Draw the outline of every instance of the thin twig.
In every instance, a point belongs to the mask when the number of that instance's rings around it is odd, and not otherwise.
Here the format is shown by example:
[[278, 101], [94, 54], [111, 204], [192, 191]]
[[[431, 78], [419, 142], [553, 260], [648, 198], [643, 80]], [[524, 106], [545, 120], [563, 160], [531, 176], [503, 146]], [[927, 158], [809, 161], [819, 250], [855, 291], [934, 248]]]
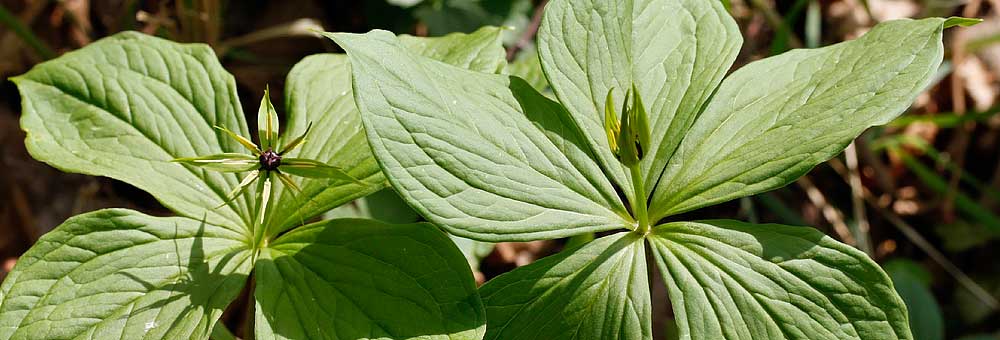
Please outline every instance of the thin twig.
[[811, 203], [820, 209], [825, 219], [831, 224], [841, 240], [847, 245], [856, 246], [856, 241], [850, 230], [845, 222], [842, 212], [830, 205], [823, 194], [806, 175], [798, 179], [796, 183], [805, 191]]
[[[878, 199], [866, 188], [862, 188], [864, 198], [870, 207], [880, 212], [883, 217], [899, 230], [915, 245], [926, 253], [930, 258], [941, 266], [947, 272], [956, 279], [958, 283], [979, 299], [982, 303], [995, 310], [1000, 308], [1000, 302], [985, 289], [966, 274], [931, 244], [914, 228], [897, 215], [879, 205]], [[833, 159], [827, 162], [841, 177], [846, 182], [850, 183], [847, 167], [837, 159]]]
[[547, 4], [548, 0], [543, 0], [535, 9], [532, 19], [529, 25], [522, 34], [518, 41], [507, 50], [507, 60], [513, 60], [517, 53], [519, 51], [529, 44], [535, 36], [540, 25], [543, 15], [543, 10]]

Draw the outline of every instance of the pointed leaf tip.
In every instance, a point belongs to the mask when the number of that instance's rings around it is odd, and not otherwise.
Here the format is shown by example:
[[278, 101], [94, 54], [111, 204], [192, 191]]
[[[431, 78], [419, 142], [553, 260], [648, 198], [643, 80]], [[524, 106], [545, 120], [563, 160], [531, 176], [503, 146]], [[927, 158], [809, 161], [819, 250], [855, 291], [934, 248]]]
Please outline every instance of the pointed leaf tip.
[[355, 50], [360, 52], [365, 50], [355, 49], [352, 47], [362, 45], [367, 41], [371, 41], [373, 40], [385, 42], [395, 42], [397, 38], [395, 34], [385, 30], [376, 29], [363, 34], [353, 33], [344, 33], [340, 32], [336, 33], [328, 32], [323, 33], [324, 36], [334, 41], [339, 46], [346, 51], [349, 56]]
[[951, 17], [944, 20], [943, 27], [945, 28], [956, 27], [954, 26], [968, 27], [973, 26], [982, 22], [983, 22], [983, 19], [975, 18], [955, 17]]

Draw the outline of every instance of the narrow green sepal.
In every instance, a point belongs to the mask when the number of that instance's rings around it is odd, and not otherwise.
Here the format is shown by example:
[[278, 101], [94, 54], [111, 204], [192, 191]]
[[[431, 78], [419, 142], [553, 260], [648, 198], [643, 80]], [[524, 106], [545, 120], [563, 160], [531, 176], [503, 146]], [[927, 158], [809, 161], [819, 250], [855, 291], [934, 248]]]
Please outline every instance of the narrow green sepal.
[[[256, 195], [260, 198], [255, 213], [255, 228], [264, 228], [272, 191], [272, 181], [273, 171], [266, 171], [260, 176], [262, 180], [257, 183], [259, 183], [256, 189]], [[254, 232], [257, 237], [261, 237], [266, 230], [258, 230]]]
[[184, 158], [177, 158], [170, 161], [173, 162], [197, 166], [213, 171], [224, 172], [241, 172], [253, 170], [259, 168], [259, 162], [256, 157], [249, 155], [237, 153], [224, 153], [208, 156]]
[[238, 142], [251, 152], [256, 156], [259, 156], [262, 152], [258, 146], [254, 143], [248, 139], [235, 133], [228, 129], [217, 125], [213, 128], [215, 128], [225, 133]]
[[278, 172], [277, 176], [282, 183], [287, 187], [291, 189], [295, 194], [301, 193], [301, 190], [287, 174], [282, 173]]
[[269, 96], [269, 88], [266, 86], [264, 95], [262, 99], [258, 113], [258, 135], [261, 145], [261, 150], [272, 150], [276, 148], [277, 138], [279, 130], [279, 124], [276, 111], [271, 102]]
[[307, 128], [303, 134], [284, 145], [282, 149], [279, 153], [279, 155], [284, 155], [289, 152], [293, 150], [297, 147], [305, 142], [307, 136], [311, 129], [312, 123], [311, 121], [307, 127]]
[[308, 159], [294, 158], [283, 158], [281, 166], [278, 167], [278, 171], [293, 175], [310, 178], [325, 178], [345, 180], [357, 183], [361, 183], [361, 181], [355, 178], [340, 168], [317, 161]]
[[247, 187], [255, 181], [259, 176], [260, 172], [261, 171], [257, 170], [252, 171], [240, 182], [238, 186], [228, 193], [226, 200], [221, 204], [214, 209], [220, 208], [230, 203], [237, 197], [245, 192]]

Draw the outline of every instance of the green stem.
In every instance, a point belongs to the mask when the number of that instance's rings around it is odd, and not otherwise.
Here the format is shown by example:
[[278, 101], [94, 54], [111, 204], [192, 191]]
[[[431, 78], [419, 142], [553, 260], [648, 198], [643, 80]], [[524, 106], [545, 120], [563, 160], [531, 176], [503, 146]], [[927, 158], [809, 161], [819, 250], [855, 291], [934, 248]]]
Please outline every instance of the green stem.
[[632, 209], [638, 220], [638, 227], [634, 230], [642, 235], [648, 234], [651, 229], [647, 209], [647, 200], [644, 187], [643, 177], [640, 171], [640, 165], [636, 164], [635, 166], [629, 167], [632, 180], [634, 196], [635, 198], [632, 203]]

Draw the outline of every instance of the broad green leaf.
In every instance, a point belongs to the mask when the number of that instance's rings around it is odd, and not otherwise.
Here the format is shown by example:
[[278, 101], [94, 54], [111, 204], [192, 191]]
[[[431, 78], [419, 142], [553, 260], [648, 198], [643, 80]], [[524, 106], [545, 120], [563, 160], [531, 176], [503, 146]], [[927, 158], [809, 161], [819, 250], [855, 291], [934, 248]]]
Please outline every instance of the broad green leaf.
[[312, 130], [301, 145], [284, 156], [317, 160], [345, 170], [348, 175], [361, 181], [360, 183], [343, 179], [313, 179], [292, 177], [303, 193], [297, 194], [287, 194], [287, 190], [280, 192], [272, 220], [272, 230], [275, 234], [281, 232], [352, 200], [385, 188], [385, 180], [367, 144], [358, 112], [353, 102], [349, 67], [346, 56], [333, 54], [320, 54], [307, 57], [293, 67], [288, 76], [285, 88], [286, 129], [283, 133], [283, 145], [302, 135], [312, 123]]
[[527, 339], [651, 339], [651, 308], [647, 278], [646, 257], [642, 237], [630, 232], [612, 235], [591, 242], [579, 248], [564, 251], [502, 275], [486, 283], [480, 290], [487, 313], [488, 324], [486, 340]]
[[249, 135], [232, 76], [224, 70], [208, 46], [197, 44], [179, 44], [134, 32], [125, 32], [106, 38], [54, 60], [40, 64], [24, 75], [13, 78], [21, 93], [23, 112], [20, 125], [27, 132], [26, 145], [33, 157], [68, 172], [111, 177], [139, 187], [179, 214], [199, 219], [207, 215], [207, 222], [237, 230], [247, 225], [250, 218], [246, 195], [219, 209], [209, 209], [226, 201], [226, 194], [240, 183], [236, 174], [226, 174], [170, 162], [172, 159], [242, 151], [243, 146], [212, 127], [219, 126], [243, 135]]
[[331, 210], [323, 214], [323, 219], [352, 218], [357, 218], [372, 219], [388, 223], [403, 224], [408, 223], [412, 223], [420, 221], [420, 216], [407, 205], [391, 188], [387, 188]]
[[458, 248], [464, 256], [472, 270], [479, 271], [482, 260], [491, 254], [495, 248], [495, 243], [480, 241], [453, 235], [449, 235], [450, 239]]
[[[393, 189], [387, 188], [331, 210], [323, 215], [324, 219], [347, 218], [360, 218], [373, 219], [388, 223], [412, 223], [420, 221], [420, 216], [411, 208], [405, 202]], [[494, 243], [478, 241], [453, 235], [448, 235], [463, 254], [473, 270], [477, 270], [482, 259], [489, 255], [494, 249]]]
[[905, 304], [909, 312], [909, 323], [915, 340], [938, 340], [945, 339], [945, 324], [941, 309], [930, 289], [930, 282], [931, 274], [917, 263], [904, 259], [897, 259], [885, 263], [884, 268], [894, 284], [896, 290]]
[[516, 76], [523, 79], [538, 91], [544, 93], [551, 92], [550, 87], [543, 72], [537, 51], [532, 50], [520, 52], [516, 58], [512, 62], [508, 64], [506, 70], [508, 74]]
[[[369, 148], [354, 101], [349, 64], [346, 55], [320, 54], [305, 58], [295, 66], [289, 74], [285, 88], [286, 126], [284, 145], [303, 134], [312, 123], [312, 131], [303, 144], [284, 156], [313, 159], [347, 170], [347, 174], [363, 182], [328, 179], [294, 179], [303, 192], [294, 196], [281, 193], [273, 221], [278, 224], [273, 231], [281, 232], [343, 204], [385, 188], [385, 180]], [[498, 28], [484, 28], [472, 34], [454, 34], [439, 38], [405, 37], [409, 48], [461, 67], [486, 71], [495, 70], [506, 61], [504, 51], [499, 42]]]
[[758, 225], [726, 220], [669, 223], [655, 228], [649, 239], [660, 269], [667, 283], [670, 298], [682, 338], [723, 339], [911, 339], [906, 310], [888, 277], [868, 256], [856, 249], [840, 243], [812, 228], [771, 224]]
[[347, 51], [353, 68], [356, 98], [374, 153], [393, 185], [405, 200], [429, 220], [458, 235], [484, 241], [523, 240], [568, 236], [583, 232], [623, 228], [628, 222], [626, 212], [614, 189], [590, 157], [589, 149], [565, 111], [559, 104], [546, 99], [519, 78], [469, 71], [410, 53], [387, 31], [374, 31], [365, 35], [337, 34], [332, 36]]
[[341, 219], [309, 225], [296, 229], [281, 237], [261, 253], [256, 270], [257, 282], [255, 297], [259, 312], [257, 317], [258, 339], [481, 339], [487, 320], [471, 272], [462, 255], [442, 231], [428, 224], [389, 225], [369, 220]]
[[414, 17], [426, 26], [430, 35], [441, 35], [453, 32], [471, 32], [483, 26], [492, 26], [507, 27], [503, 35], [504, 44], [513, 45], [523, 36], [523, 30], [529, 26], [531, 22], [530, 16], [534, 6], [532, 0], [434, 0], [432, 1], [425, 1], [412, 12]]
[[[633, 0], [617, 1], [595, 0], [552, 0], [547, 6], [539, 32], [539, 53], [543, 69], [557, 96], [572, 114], [594, 149], [603, 168], [620, 188], [631, 188], [631, 183], [612, 153], [602, 128], [606, 95], [611, 89], [615, 90], [613, 107], [620, 108], [627, 91], [635, 85], [645, 102], [653, 135], [642, 165], [647, 195], [651, 193], [667, 161], [673, 155], [681, 138], [734, 61], [742, 43], [741, 35], [736, 24], [719, 1], [693, 0]], [[635, 199], [631, 190], [624, 190], [630, 201]]]
[[21, 258], [0, 289], [0, 339], [206, 339], [226, 307], [239, 293], [252, 267], [251, 255], [244, 236], [226, 228], [183, 217], [151, 217], [130, 210], [113, 209], [75, 216], [44, 236]]
[[402, 35], [398, 37], [399, 43], [413, 53], [444, 62], [453, 65], [475, 71], [490, 73], [498, 73], [506, 67], [506, 53], [501, 42], [501, 28], [488, 26], [479, 29], [470, 34], [454, 33], [439, 37], [431, 38]]
[[916, 21], [902, 20], [882, 23], [861, 38], [820, 49], [797, 50], [746, 65], [728, 77], [687, 134], [665, 170], [652, 200], [650, 213], [655, 219], [778, 188], [796, 179], [816, 165], [840, 153], [853, 139], [870, 126], [887, 123], [904, 111], [929, 82], [943, 59], [941, 35], [944, 19], [934, 18]]

